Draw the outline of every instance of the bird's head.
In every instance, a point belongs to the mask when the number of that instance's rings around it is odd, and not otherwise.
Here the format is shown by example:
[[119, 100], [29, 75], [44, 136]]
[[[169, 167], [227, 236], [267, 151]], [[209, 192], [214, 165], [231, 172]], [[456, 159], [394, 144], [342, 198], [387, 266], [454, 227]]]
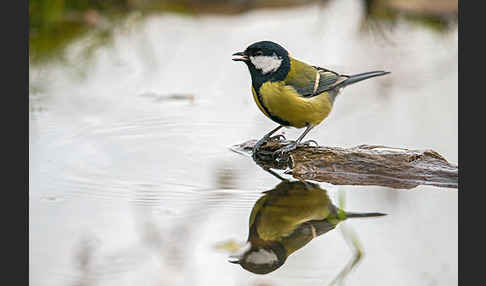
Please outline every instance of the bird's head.
[[250, 246], [242, 254], [230, 257], [229, 262], [241, 265], [246, 270], [256, 274], [266, 274], [272, 272], [282, 266], [286, 260], [287, 256], [284, 248], [281, 244], [277, 243], [270, 243], [269, 245], [258, 247], [253, 247], [250, 242]]
[[[287, 74], [290, 69], [290, 60], [288, 51], [280, 45], [270, 41], [262, 41], [251, 44], [242, 52], [233, 53], [233, 61], [243, 61], [248, 67], [253, 79], [256, 77], [264, 77], [270, 79], [282, 80]], [[279, 78], [283, 76], [283, 78]]]

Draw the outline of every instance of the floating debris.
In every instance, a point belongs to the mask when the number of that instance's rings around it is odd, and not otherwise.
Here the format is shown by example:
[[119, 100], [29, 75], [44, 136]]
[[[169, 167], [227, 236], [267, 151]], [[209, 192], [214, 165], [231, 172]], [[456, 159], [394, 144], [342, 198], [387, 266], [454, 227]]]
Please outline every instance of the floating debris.
[[166, 101], [175, 100], [188, 100], [191, 104], [194, 103], [195, 98], [193, 94], [182, 93], [166, 94], [160, 94], [153, 92], [146, 92], [139, 95], [141, 96], [151, 98], [156, 102]]

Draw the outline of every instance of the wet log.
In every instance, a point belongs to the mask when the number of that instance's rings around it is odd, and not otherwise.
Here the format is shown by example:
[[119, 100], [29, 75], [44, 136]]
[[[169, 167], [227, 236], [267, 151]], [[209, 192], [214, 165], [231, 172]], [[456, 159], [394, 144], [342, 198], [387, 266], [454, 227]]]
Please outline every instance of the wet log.
[[[336, 185], [371, 185], [382, 186], [399, 189], [410, 189], [420, 185], [429, 185], [448, 188], [458, 188], [458, 166], [450, 163], [438, 153], [432, 150], [413, 150], [374, 145], [361, 145], [349, 148], [316, 146], [299, 146], [285, 158], [274, 158], [272, 155], [274, 151], [291, 142], [276, 139], [264, 144], [259, 151], [256, 163], [266, 169], [289, 169], [284, 173], [291, 174], [295, 179], [306, 180], [311, 180], [330, 183]], [[253, 146], [257, 140], [251, 140], [231, 147], [233, 151], [251, 156]]]

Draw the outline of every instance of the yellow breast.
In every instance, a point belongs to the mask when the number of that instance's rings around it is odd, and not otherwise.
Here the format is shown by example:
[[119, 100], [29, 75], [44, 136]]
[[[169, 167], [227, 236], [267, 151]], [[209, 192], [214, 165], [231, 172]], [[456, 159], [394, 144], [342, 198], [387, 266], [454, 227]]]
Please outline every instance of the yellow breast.
[[258, 100], [258, 96], [255, 90], [252, 85], [252, 92], [254, 100], [258, 107], [266, 116], [270, 118], [270, 116], [265, 110], [261, 104], [259, 98]]
[[332, 106], [328, 96], [327, 91], [316, 96], [309, 98], [300, 97], [293, 87], [285, 85], [283, 82], [266, 82], [261, 87], [259, 91], [261, 102], [257, 99], [256, 92], [252, 89], [254, 96], [256, 102], [261, 111], [267, 116], [270, 117], [270, 115], [278, 117], [290, 123], [290, 125], [298, 128], [302, 128], [308, 125], [316, 125], [322, 122], [330, 113]]

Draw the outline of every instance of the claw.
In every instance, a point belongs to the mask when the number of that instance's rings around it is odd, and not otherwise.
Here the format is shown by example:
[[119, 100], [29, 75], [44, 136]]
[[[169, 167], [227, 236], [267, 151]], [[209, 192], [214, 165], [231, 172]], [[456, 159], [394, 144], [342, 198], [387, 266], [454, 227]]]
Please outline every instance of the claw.
[[256, 159], [256, 157], [258, 153], [259, 148], [264, 144], [267, 142], [268, 138], [264, 137], [258, 141], [257, 142], [253, 147], [252, 152], [252, 158], [255, 159]]
[[252, 152], [252, 156], [255, 160], [258, 153], [260, 147], [262, 146], [267, 142], [275, 139], [280, 141], [280, 139], [286, 140], [286, 137], [283, 135], [281, 134], [270, 137], [264, 137], [258, 141], [257, 142], [254, 146]]
[[272, 157], [276, 160], [285, 157], [287, 157], [289, 152], [297, 148], [297, 144], [293, 143], [291, 143], [273, 152]]
[[260, 146], [256, 146], [258, 145], [255, 144], [252, 151], [252, 155], [253, 159], [256, 159], [258, 153], [259, 147], [263, 144], [260, 144]]

